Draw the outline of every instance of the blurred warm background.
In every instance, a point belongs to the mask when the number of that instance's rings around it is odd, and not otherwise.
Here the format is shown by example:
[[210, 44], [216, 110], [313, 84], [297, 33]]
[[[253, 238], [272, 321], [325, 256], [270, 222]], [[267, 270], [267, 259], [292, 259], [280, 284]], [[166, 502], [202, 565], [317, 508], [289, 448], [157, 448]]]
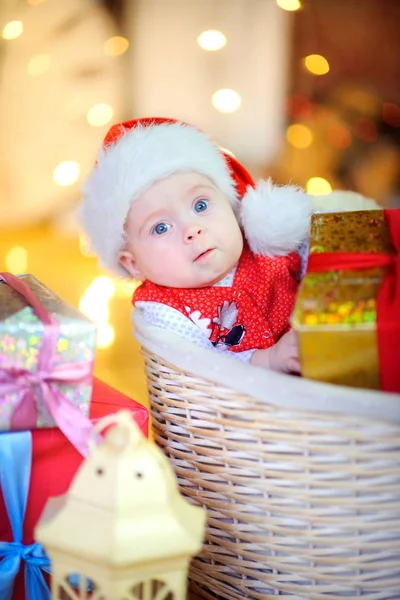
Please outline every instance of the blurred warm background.
[[0, 270], [31, 273], [99, 324], [96, 374], [143, 404], [147, 401], [141, 356], [132, 335], [130, 299], [134, 283], [114, 280], [99, 268], [80, 235], [74, 212], [80, 197], [80, 186], [93, 165], [100, 142], [113, 122], [141, 116], [170, 116], [186, 119], [205, 129], [222, 146], [230, 150], [258, 177], [272, 176], [278, 183], [297, 182], [314, 194], [327, 194], [333, 189], [352, 189], [374, 198], [384, 207], [400, 206], [400, 35], [400, 0], [0, 0]]

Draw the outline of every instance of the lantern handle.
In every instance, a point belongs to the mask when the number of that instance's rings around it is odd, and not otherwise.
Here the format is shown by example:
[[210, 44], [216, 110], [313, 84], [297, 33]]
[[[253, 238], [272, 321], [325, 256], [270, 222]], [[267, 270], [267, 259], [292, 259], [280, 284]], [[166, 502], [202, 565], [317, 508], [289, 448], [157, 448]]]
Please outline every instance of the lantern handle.
[[127, 429], [129, 434], [129, 442], [137, 441], [140, 436], [139, 429], [131, 414], [128, 410], [121, 410], [116, 413], [104, 416], [94, 425], [91, 431], [88, 444], [89, 446], [89, 453], [91, 454], [96, 446], [98, 446], [104, 439], [102, 435], [105, 428], [114, 425], [120, 425]]

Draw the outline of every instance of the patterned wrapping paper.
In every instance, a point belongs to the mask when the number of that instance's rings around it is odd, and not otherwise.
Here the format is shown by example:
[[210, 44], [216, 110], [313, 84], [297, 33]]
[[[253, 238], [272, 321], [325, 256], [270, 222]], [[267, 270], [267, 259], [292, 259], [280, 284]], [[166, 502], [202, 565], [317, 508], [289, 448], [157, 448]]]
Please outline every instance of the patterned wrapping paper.
[[[309, 378], [338, 384], [375, 389], [380, 388], [376, 327], [376, 303], [379, 287], [386, 272], [384, 268], [358, 270], [328, 271], [324, 273], [307, 273], [301, 284], [292, 319], [292, 325], [299, 335], [300, 356], [302, 375]], [[393, 249], [383, 211], [378, 210], [317, 214], [312, 217], [309, 253], [334, 252], [345, 252], [392, 253]]]
[[[1, 281], [0, 286], [0, 368], [25, 369], [33, 373], [37, 371], [39, 350], [43, 336], [44, 326], [24, 299], [8, 285]], [[93, 363], [94, 357], [96, 330], [93, 323], [76, 310], [67, 304], [32, 275], [23, 275], [19, 277], [24, 281], [48, 311], [53, 313], [60, 325], [60, 334], [58, 340], [55, 364], [72, 363]], [[89, 411], [89, 406], [92, 389], [91, 383], [77, 385], [62, 383], [56, 385], [61, 393], [87, 417]], [[11, 426], [11, 418], [19, 396], [18, 392], [6, 393], [0, 397], [0, 430], [9, 430]], [[55, 423], [38, 392], [35, 396], [38, 410], [37, 428], [55, 427]]]

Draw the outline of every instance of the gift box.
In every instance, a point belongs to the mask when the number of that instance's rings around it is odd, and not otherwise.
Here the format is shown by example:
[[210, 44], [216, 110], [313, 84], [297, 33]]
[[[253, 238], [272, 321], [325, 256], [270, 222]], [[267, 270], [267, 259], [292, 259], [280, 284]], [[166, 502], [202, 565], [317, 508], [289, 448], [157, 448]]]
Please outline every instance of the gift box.
[[301, 368], [302, 375], [309, 378], [332, 383], [396, 392], [400, 391], [400, 264], [399, 260], [400, 240], [400, 210], [369, 210], [353, 212], [316, 214], [312, 216], [308, 268], [300, 287], [292, 319], [292, 325], [298, 333]]
[[[64, 494], [83, 459], [81, 455], [60, 430], [55, 428], [23, 432], [0, 433], [0, 600], [39, 600], [51, 598], [47, 589], [49, 564], [46, 556], [40, 546], [34, 542], [33, 535], [34, 529], [48, 498]], [[129, 410], [142, 431], [147, 437], [149, 415], [147, 409], [95, 378], [90, 409], [91, 422], [95, 423], [99, 418], [122, 409]], [[6, 484], [8, 493], [3, 493]]]
[[32, 275], [15, 276], [4, 272], [0, 277], [0, 430], [14, 430], [44, 428], [58, 426], [68, 435], [67, 420], [77, 426], [80, 414], [87, 416], [92, 387], [92, 375], [95, 344], [95, 324], [67, 304]]

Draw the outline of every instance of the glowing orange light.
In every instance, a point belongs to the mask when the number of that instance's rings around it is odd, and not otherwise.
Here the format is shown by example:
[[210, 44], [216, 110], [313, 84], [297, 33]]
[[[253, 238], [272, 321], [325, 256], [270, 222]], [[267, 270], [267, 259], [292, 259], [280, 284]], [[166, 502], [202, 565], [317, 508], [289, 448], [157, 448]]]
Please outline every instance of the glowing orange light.
[[289, 143], [293, 146], [298, 149], [303, 149], [307, 148], [312, 144], [313, 140], [313, 133], [309, 127], [301, 123], [294, 123], [287, 128], [286, 133], [286, 138]]
[[343, 126], [338, 124], [339, 125], [333, 125], [328, 128], [327, 134], [328, 142], [334, 147], [338, 149], [344, 149], [348, 148], [351, 144], [352, 140], [351, 134], [347, 128]]
[[12, 273], [17, 273], [21, 274], [27, 271], [28, 258], [28, 254], [26, 248], [22, 246], [15, 246], [10, 249], [6, 256], [5, 262], [7, 270]]
[[114, 36], [105, 41], [104, 47], [104, 51], [106, 55], [114, 57], [118, 56], [126, 52], [129, 47], [129, 40], [124, 37], [120, 36]]
[[313, 54], [305, 57], [304, 64], [308, 71], [315, 75], [324, 75], [328, 73], [330, 69], [329, 63], [326, 58], [321, 55], [317, 54]]

